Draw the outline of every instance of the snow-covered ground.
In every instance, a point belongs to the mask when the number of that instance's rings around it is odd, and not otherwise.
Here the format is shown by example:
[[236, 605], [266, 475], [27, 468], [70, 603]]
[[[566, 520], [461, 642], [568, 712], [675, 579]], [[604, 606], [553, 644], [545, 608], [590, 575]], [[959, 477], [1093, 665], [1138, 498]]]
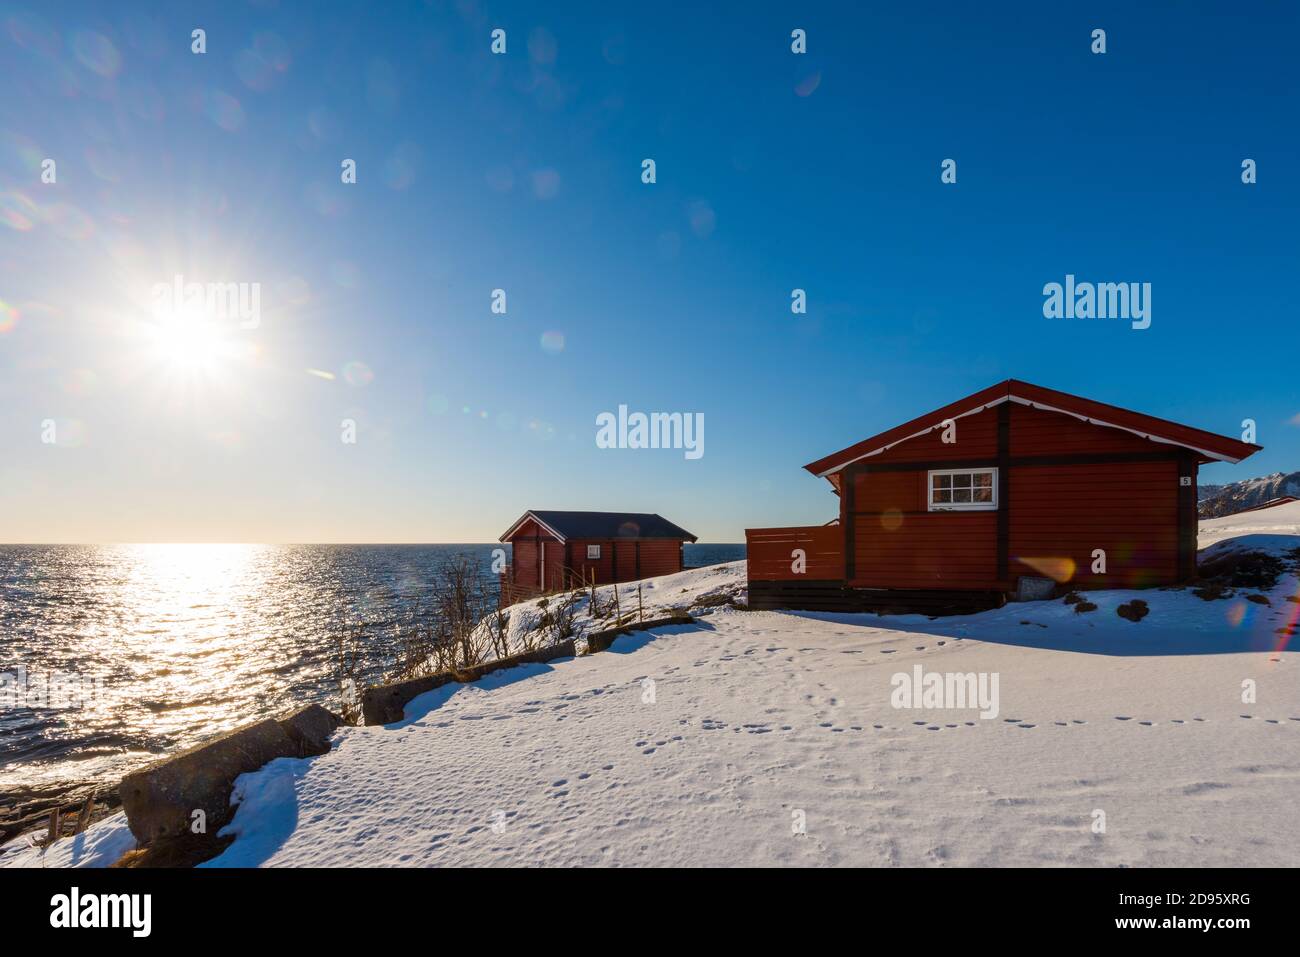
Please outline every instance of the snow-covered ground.
[[[1297, 577], [1287, 574], [1260, 604], [1241, 591], [1228, 600], [1203, 601], [1188, 590], [1087, 593], [1098, 609], [1081, 614], [1061, 602], [1021, 604], [977, 615], [941, 619], [747, 611], [716, 604], [695, 623], [619, 638], [609, 652], [497, 672], [478, 684], [447, 686], [415, 699], [398, 725], [341, 729], [329, 754], [307, 760], [281, 759], [239, 780], [233, 844], [209, 865], [1057, 865], [1292, 866], [1300, 861], [1300, 833], [1291, 820], [1300, 790], [1300, 658], [1286, 645], [1300, 609]], [[897, 676], [919, 667], [924, 671], [998, 675], [997, 715], [985, 718], [977, 708], [911, 710], [892, 706]], [[648, 610], [682, 607], [743, 588], [744, 564], [734, 564], [652, 580], [643, 591]], [[120, 815], [91, 827], [80, 854], [65, 840], [45, 854], [23, 847], [0, 855], [0, 864], [104, 864], [130, 842]], [[1300, 505], [1205, 522], [1202, 545], [1241, 535], [1300, 536]], [[1150, 614], [1134, 624], [1114, 610], [1136, 596], [1149, 603]], [[1273, 548], [1300, 546], [1300, 537], [1269, 539]], [[1245, 682], [1254, 682], [1254, 701], [1242, 702]]]
[[1293, 502], [1257, 511], [1245, 512], [1219, 518], [1203, 520], [1199, 524], [1198, 545], [1203, 549], [1229, 538], [1258, 535], [1286, 536], [1287, 540], [1276, 544], [1295, 547], [1300, 541], [1300, 502]]

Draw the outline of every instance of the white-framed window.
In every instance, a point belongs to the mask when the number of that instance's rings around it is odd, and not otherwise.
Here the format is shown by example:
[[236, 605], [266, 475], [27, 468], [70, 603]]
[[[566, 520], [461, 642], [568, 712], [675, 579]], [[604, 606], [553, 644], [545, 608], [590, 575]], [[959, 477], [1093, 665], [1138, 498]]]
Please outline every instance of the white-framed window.
[[601, 558], [601, 546], [597, 544], [595, 545], [587, 545], [587, 558], [590, 560], [596, 560]]
[[997, 468], [976, 469], [931, 470], [927, 473], [928, 491], [928, 511], [969, 510], [997, 510]]

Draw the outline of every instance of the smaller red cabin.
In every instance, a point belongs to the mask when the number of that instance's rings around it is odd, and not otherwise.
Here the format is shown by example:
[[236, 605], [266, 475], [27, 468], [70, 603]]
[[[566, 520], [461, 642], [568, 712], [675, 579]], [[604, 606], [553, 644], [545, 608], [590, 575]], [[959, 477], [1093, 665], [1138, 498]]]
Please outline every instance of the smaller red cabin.
[[515, 601], [538, 594], [589, 584], [610, 584], [675, 573], [684, 569], [683, 543], [696, 541], [697, 537], [655, 513], [641, 513], [529, 510], [498, 539], [512, 545], [512, 560], [501, 580], [503, 602]]

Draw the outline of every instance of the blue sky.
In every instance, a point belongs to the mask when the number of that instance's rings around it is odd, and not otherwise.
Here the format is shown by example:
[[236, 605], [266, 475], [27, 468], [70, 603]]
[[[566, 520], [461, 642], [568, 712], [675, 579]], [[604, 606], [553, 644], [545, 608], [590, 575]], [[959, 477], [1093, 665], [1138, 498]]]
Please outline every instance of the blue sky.
[[[802, 464], [1009, 376], [1234, 435], [1253, 417], [1264, 451], [1240, 466], [1203, 469], [1203, 482], [1300, 469], [1300, 391], [1293, 365], [1298, 199], [1296, 6], [1265, 3], [1244, 15], [1213, 4], [841, 4], [740, 4], [722, 12], [662, 5], [278, 2], [0, 5], [0, 397], [0, 539], [18, 541], [490, 541], [527, 507], [658, 511], [709, 541], [742, 541], [744, 527], [825, 522], [836, 499]], [[149, 322], [148, 290], [178, 273], [193, 281], [259, 283], [262, 309], [256, 330], [223, 330], [210, 358], [160, 353]], [[1043, 286], [1070, 273], [1082, 280], [1152, 283], [1152, 325], [1043, 318]], [[618, 408], [703, 413], [706, 454], [596, 448], [595, 415]], [[807, 290], [808, 314], [790, 313], [791, 289]], [[490, 31], [507, 30], [507, 54], [490, 53]], [[808, 53], [790, 52], [791, 29], [807, 30]], [[340, 183], [342, 159], [357, 160], [357, 184]], [[207, 30], [207, 54], [190, 53], [193, 28]], [[1241, 183], [1242, 159], [1258, 162], [1258, 184]], [[957, 184], [939, 182], [943, 159], [957, 160]], [[1092, 29], [1107, 30], [1107, 53], [1090, 53]], [[41, 159], [57, 160], [57, 183], [41, 183]], [[506, 290], [507, 315], [490, 312], [492, 289]], [[642, 159], [657, 161], [657, 183], [641, 183]], [[342, 420], [357, 422], [356, 444], [340, 441]]]

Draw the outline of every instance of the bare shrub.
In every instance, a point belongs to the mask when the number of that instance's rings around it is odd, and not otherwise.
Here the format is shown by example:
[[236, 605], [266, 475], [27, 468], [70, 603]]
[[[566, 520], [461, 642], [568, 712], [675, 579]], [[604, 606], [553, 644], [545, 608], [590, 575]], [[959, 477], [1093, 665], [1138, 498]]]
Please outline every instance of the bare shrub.
[[[542, 612], [537, 626], [538, 640], [536, 647], [549, 647], [554, 646], [574, 637], [577, 606], [582, 592], [575, 590], [555, 596], [544, 597], [537, 603]], [[526, 648], [531, 651], [536, 648]]]
[[431, 586], [432, 614], [432, 629], [428, 658], [435, 671], [461, 671], [483, 662], [493, 645], [492, 630], [478, 625], [499, 609], [489, 582], [485, 580], [476, 561], [470, 555], [460, 555], [444, 561], [436, 572]]
[[486, 622], [490, 643], [494, 658], [504, 658], [509, 656], [512, 652], [509, 641], [509, 630], [510, 614], [498, 605], [489, 615]]
[[406, 620], [395, 625], [394, 665], [385, 671], [383, 679], [386, 683], [431, 675], [438, 671], [434, 663], [437, 655], [437, 626], [424, 611], [417, 611], [408, 616]]
[[366, 680], [365, 662], [368, 646], [368, 625], [358, 622], [347, 627], [335, 635], [334, 676], [339, 695], [340, 713], [345, 723], [352, 725], [359, 724], [361, 715], [360, 691]]

